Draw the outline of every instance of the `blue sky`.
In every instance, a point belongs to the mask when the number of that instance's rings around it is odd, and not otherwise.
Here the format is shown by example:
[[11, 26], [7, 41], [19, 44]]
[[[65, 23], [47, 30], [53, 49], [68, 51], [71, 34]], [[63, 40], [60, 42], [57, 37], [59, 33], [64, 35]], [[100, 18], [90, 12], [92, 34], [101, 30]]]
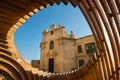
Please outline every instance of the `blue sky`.
[[92, 33], [84, 17], [78, 7], [74, 8], [71, 4], [68, 4], [66, 7], [65, 5], [61, 3], [60, 6], [59, 6], [55, 4], [52, 6], [47, 7], [49, 8], [44, 8], [43, 10], [39, 11], [35, 14], [22, 25], [15, 33], [15, 42], [18, 52], [20, 52], [20, 53], [25, 60], [28, 61], [35, 59], [40, 59], [40, 43], [42, 39], [42, 32], [46, 29], [50, 29], [50, 25], [52, 24], [56, 24], [56, 26], [60, 25], [64, 26], [67, 33], [70, 34], [70, 31], [74, 31], [72, 32], [74, 33], [76, 38], [82, 37], [87, 35], [92, 34]]

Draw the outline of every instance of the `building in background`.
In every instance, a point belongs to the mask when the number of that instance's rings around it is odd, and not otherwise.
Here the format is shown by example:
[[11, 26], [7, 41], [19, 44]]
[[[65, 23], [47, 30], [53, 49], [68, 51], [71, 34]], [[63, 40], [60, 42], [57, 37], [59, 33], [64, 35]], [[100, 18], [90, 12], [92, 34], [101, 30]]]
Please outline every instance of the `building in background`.
[[37, 68], [39, 69], [40, 65], [40, 60], [32, 60], [31, 63], [32, 67]]
[[53, 23], [50, 27], [50, 30], [44, 30], [42, 34], [42, 42], [40, 44], [40, 53], [41, 51], [40, 60], [40, 69], [45, 71], [59, 73], [67, 72], [72, 70], [78, 67], [85, 66], [83, 65], [87, 64], [90, 58], [89, 55], [94, 53], [96, 48], [95, 44], [95, 40], [93, 35], [91, 35], [76, 39], [74, 36], [73, 32], [71, 30], [71, 34], [69, 36], [66, 32], [64, 27], [63, 26], [59, 26], [57, 29], [56, 27]]

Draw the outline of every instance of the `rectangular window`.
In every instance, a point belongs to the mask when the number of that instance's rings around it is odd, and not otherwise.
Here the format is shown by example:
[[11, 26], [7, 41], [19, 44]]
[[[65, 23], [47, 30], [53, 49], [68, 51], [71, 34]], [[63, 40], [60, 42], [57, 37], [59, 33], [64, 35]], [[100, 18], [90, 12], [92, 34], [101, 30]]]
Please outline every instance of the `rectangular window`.
[[38, 64], [40, 64], [40, 61], [38, 61]]
[[82, 51], [82, 46], [80, 45], [77, 46], [78, 52], [79, 53], [83, 52]]
[[94, 42], [86, 44], [85, 43], [86, 47], [86, 53], [89, 54], [94, 53], [96, 49], [95, 44]]
[[84, 60], [79, 60], [79, 67], [83, 66], [84, 64]]

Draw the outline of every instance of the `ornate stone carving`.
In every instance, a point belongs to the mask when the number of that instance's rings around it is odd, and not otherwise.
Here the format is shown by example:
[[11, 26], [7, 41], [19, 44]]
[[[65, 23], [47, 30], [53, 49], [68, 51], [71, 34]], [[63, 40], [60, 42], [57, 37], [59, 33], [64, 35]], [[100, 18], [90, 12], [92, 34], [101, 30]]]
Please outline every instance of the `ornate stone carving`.
[[50, 50], [47, 54], [48, 57], [55, 57], [57, 54], [58, 53], [54, 50]]

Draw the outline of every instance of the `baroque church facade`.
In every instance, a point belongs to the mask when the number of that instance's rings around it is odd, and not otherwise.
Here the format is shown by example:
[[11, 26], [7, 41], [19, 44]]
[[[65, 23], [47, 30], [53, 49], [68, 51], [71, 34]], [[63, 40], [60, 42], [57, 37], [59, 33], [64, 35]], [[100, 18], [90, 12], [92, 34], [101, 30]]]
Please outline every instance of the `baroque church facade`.
[[87, 36], [80, 38], [75, 39], [77, 38], [75, 38], [73, 32], [71, 31], [70, 35], [67, 34], [65, 30], [65, 27], [61, 26], [60, 25], [57, 29], [56, 27], [53, 23], [50, 27], [50, 30], [44, 30], [42, 34], [42, 42], [40, 44], [40, 69], [46, 71], [54, 73], [60, 73], [67, 72], [79, 67], [83, 66], [89, 62], [90, 58], [89, 56], [94, 53], [96, 48], [94, 36], [92, 35]]

